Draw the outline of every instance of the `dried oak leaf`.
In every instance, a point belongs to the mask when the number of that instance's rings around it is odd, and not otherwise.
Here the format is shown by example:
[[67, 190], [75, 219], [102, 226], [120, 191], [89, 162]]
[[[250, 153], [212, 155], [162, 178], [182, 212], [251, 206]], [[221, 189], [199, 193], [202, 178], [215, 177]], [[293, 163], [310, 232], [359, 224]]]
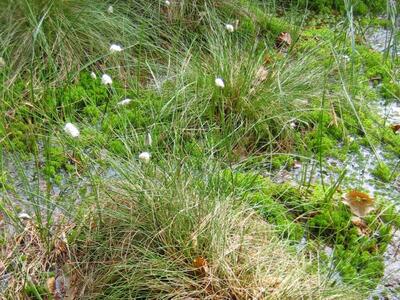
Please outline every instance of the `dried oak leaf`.
[[342, 201], [345, 205], [349, 206], [352, 213], [357, 216], [359, 217], [363, 217], [373, 210], [374, 210], [374, 199], [369, 196], [368, 194], [354, 190], [345, 194]]
[[197, 257], [193, 260], [193, 267], [196, 268], [197, 273], [198, 273], [201, 275], [205, 275], [209, 272], [208, 263], [206, 259], [201, 256]]
[[273, 60], [269, 54], [265, 54], [264, 59], [264, 64], [267, 65], [272, 63], [273, 61]]
[[286, 47], [290, 46], [292, 43], [292, 39], [290, 33], [286, 32], [281, 32], [278, 36], [276, 40], [276, 46], [277, 48]]
[[361, 219], [360, 217], [354, 216], [351, 219], [352, 224], [357, 227], [357, 231], [359, 235], [364, 236], [368, 236], [371, 232], [371, 231], [366, 222]]
[[258, 82], [256, 83], [261, 83], [267, 79], [269, 73], [268, 69], [263, 66], [260, 66], [260, 67], [257, 71], [255, 75], [255, 80]]
[[51, 295], [54, 297], [56, 293], [56, 282], [55, 277], [51, 277], [47, 279], [47, 287]]
[[390, 127], [394, 133], [397, 133], [400, 129], [400, 124], [393, 124], [395, 125], [391, 125], [391, 127]]

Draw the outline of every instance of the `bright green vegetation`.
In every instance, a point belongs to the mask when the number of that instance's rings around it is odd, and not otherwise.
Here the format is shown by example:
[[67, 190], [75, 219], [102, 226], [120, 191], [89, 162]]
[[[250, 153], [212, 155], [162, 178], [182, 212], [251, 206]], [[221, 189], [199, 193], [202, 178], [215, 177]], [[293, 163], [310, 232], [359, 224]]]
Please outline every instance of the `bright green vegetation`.
[[292, 2], [290, 1], [281, 0], [280, 2], [284, 4], [288, 4], [295, 5], [304, 9], [307, 8], [311, 10], [319, 12], [319, 13], [332, 14], [332, 10], [335, 10], [339, 12], [344, 14], [351, 5], [354, 11], [354, 14], [359, 15], [364, 15], [370, 13], [382, 13], [386, 12], [387, 4], [386, 0], [360, 0], [362, 1], [347, 0], [343, 1], [339, 0], [317, 0], [313, 1], [301, 0]]
[[373, 176], [374, 175], [380, 179], [385, 182], [391, 182], [392, 172], [389, 166], [384, 163], [378, 163], [376, 167], [373, 172]]
[[330, 190], [324, 192], [320, 185], [312, 188], [294, 187], [288, 184], [277, 185], [267, 179], [249, 174], [240, 174], [226, 173], [227, 178], [232, 178], [232, 184], [237, 189], [243, 192], [243, 197], [256, 206], [268, 222], [277, 225], [278, 232], [293, 242], [298, 242], [305, 237], [309, 242], [309, 247], [323, 248], [328, 246], [333, 248], [333, 257], [322, 256], [322, 260], [333, 261], [336, 269], [346, 282], [374, 287], [383, 274], [383, 260], [382, 256], [391, 238], [390, 231], [392, 225], [399, 226], [400, 218], [393, 207], [388, 208], [381, 205], [365, 220], [369, 233], [364, 235], [358, 234], [358, 227], [352, 223], [350, 210], [341, 202], [340, 195], [335, 192], [332, 196]]
[[[374, 14], [386, 8], [383, 1], [358, 1], [353, 14], [363, 14], [363, 19], [353, 19], [348, 0], [345, 7], [337, 1], [315, 1], [310, 8], [324, 14], [334, 9], [345, 13], [326, 22], [309, 19], [286, 2], [275, 5], [263, 5], [256, 0], [214, 1], [172, 1], [169, 7], [162, 1], [117, 1], [109, 13], [106, 2], [83, 0], [59, 1], [5, 1], [0, 3], [0, 22], [7, 25], [0, 32], [0, 55], [5, 61], [0, 66], [0, 163], [0, 209], [2, 220], [15, 226], [15, 233], [4, 230], [1, 234], [0, 271], [13, 278], [1, 292], [4, 298], [28, 296], [32, 299], [44, 299], [54, 293], [48, 279], [66, 276], [70, 279], [69, 292], [86, 299], [256, 299], [363, 299], [380, 283], [384, 269], [383, 255], [400, 220], [389, 199], [375, 198], [374, 211], [364, 217], [362, 230], [352, 222], [352, 212], [342, 202], [341, 176], [334, 185], [290, 182], [275, 183], [268, 174], [312, 160], [322, 162], [330, 156], [344, 162], [349, 153], [361, 155], [359, 149], [381, 147], [390, 159], [396, 160], [400, 154], [400, 138], [371, 107], [380, 97], [389, 103], [400, 99], [399, 58], [371, 50], [361, 35], [366, 25], [379, 24], [393, 31], [392, 6], [385, 22], [365, 14], [367, 6]], [[383, 161], [376, 164], [373, 175], [388, 184], [397, 176], [394, 167]], [[292, 40], [288, 47], [278, 48], [275, 38], [283, 32], [289, 33]], [[81, 131], [78, 137], [73, 137], [63, 129], [69, 121]], [[145, 151], [151, 152], [150, 163], [138, 159], [138, 154]], [[112, 77], [112, 85], [102, 85], [101, 76], [106, 73]], [[120, 44], [124, 51], [109, 53], [112, 43]], [[20, 220], [20, 212], [29, 212], [33, 220]], [[224, 79], [224, 89], [215, 85], [216, 77]], [[234, 25], [233, 33], [224, 28], [227, 23]], [[123, 99], [131, 99], [127, 105], [119, 104]], [[303, 250], [296, 249], [305, 240]], [[331, 274], [340, 274], [339, 282]], [[200, 268], [195, 262], [204, 259]], [[323, 250], [332, 249], [330, 256]], [[304, 8], [301, 0], [297, 9]]]

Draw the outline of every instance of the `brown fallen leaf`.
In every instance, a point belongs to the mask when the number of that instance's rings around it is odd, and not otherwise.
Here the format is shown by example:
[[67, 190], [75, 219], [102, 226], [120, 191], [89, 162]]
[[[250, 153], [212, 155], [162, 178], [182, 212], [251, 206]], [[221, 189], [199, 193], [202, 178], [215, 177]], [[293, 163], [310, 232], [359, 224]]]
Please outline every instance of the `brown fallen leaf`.
[[394, 133], [397, 133], [400, 129], [400, 124], [393, 124], [395, 125], [391, 125], [391, 127], [390, 127]]
[[5, 272], [6, 268], [6, 267], [3, 261], [0, 260], [0, 274], [3, 274]]
[[5, 112], [6, 117], [11, 119], [15, 119], [15, 115], [16, 111], [15, 109], [11, 109]]
[[255, 75], [255, 80], [259, 83], [261, 83], [267, 79], [269, 73], [268, 69], [263, 66], [260, 66], [260, 67], [257, 71]]
[[55, 277], [51, 277], [47, 279], [47, 287], [50, 293], [54, 298], [56, 294], [56, 282]]
[[357, 227], [357, 231], [359, 235], [364, 236], [368, 236], [371, 232], [371, 231], [368, 227], [367, 223], [360, 218], [361, 217], [353, 216], [351, 219], [352, 224]]
[[374, 210], [374, 199], [369, 196], [368, 194], [354, 190], [345, 194], [342, 201], [345, 205], [349, 206], [352, 213], [357, 216], [359, 217], [363, 217], [373, 210]]
[[265, 54], [264, 59], [264, 64], [267, 65], [271, 63], [272, 63], [273, 60], [269, 54]]
[[254, 77], [250, 91], [251, 94], [255, 92], [257, 87], [263, 82], [266, 80], [269, 74], [269, 72], [267, 68], [263, 66], [260, 66], [256, 72], [254, 76]]
[[292, 43], [292, 41], [290, 33], [286, 32], [281, 32], [278, 36], [276, 40], [276, 47], [278, 48], [287, 47], [291, 45]]
[[204, 275], [208, 274], [209, 271], [208, 264], [207, 260], [201, 256], [197, 257], [193, 260], [193, 267], [197, 269], [195, 270], [200, 274], [204, 276]]
[[62, 239], [57, 239], [55, 242], [54, 249], [52, 255], [53, 255], [53, 259], [58, 263], [61, 264], [65, 263], [68, 259], [68, 246], [66, 242]]

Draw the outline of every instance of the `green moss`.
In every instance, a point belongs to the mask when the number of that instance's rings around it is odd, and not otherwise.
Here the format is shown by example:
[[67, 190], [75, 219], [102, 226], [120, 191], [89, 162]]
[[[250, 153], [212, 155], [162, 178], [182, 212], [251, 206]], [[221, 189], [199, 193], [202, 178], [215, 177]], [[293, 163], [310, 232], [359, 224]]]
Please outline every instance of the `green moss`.
[[371, 234], [363, 236], [358, 233], [357, 229], [350, 221], [351, 215], [347, 208], [342, 205], [340, 205], [335, 208], [324, 210], [307, 222], [308, 226], [317, 237], [334, 246], [335, 250], [333, 256], [334, 261], [343, 278], [347, 282], [361, 284], [365, 284], [370, 288], [375, 287], [383, 275], [384, 264], [382, 255], [386, 248], [390, 239], [390, 234], [388, 234], [388, 226], [384, 223], [375, 221], [376, 216], [365, 220], [369, 229], [373, 232], [375, 231], [379, 232], [378, 239]]
[[[331, 15], [333, 10], [340, 11], [343, 15], [346, 11], [345, 2], [340, 0], [318, 0], [310, 1], [304, 0], [300, 0], [292, 3], [292, 5], [295, 4], [297, 8], [307, 8], [315, 11], [322, 14], [327, 14]], [[356, 15], [365, 15], [369, 13], [380, 14], [386, 11], [386, 0], [376, 0], [378, 1], [370, 0], [353, 0], [349, 2], [353, 8], [353, 13]], [[291, 3], [286, 1], [281, 0], [280, 3], [284, 4]]]
[[353, 141], [353, 142], [350, 143], [348, 147], [349, 151], [350, 151], [354, 153], [359, 153], [360, 149], [360, 147], [359, 143]]
[[8, 129], [4, 129], [5, 135], [9, 138], [10, 144], [6, 144], [6, 148], [9, 150], [16, 150], [20, 151], [24, 153], [36, 153], [37, 149], [36, 145], [36, 138], [33, 132], [35, 129], [35, 125], [26, 123], [24, 120], [16, 119], [16, 120], [8, 124]]
[[333, 150], [337, 144], [337, 141], [329, 136], [325, 133], [319, 134], [317, 130], [313, 130], [313, 131], [308, 132], [305, 137], [305, 142], [308, 147], [309, 150], [315, 153], [319, 153], [321, 152], [325, 154], [323, 155], [328, 155], [332, 152], [332, 154], [336, 154], [331, 151]]
[[289, 168], [292, 166], [293, 166], [294, 161], [292, 156], [281, 154], [277, 155], [275, 155], [271, 158], [271, 162], [272, 168], [276, 170], [278, 169], [285, 168]]
[[[397, 211], [395, 206], [393, 205], [389, 206], [384, 203], [382, 203], [378, 210], [382, 212], [381, 213], [380, 215], [384, 222], [388, 224], [390, 224], [397, 228], [400, 228], [400, 216]], [[386, 235], [389, 235], [389, 232], [386, 232]]]
[[[384, 268], [383, 255], [391, 238], [391, 226], [397, 224], [400, 220], [393, 209], [387, 210], [380, 206], [376, 208], [375, 212], [364, 218], [369, 231], [368, 235], [360, 235], [357, 228], [351, 221], [352, 215], [348, 207], [333, 198], [327, 197], [327, 193], [321, 186], [315, 186], [312, 190], [293, 186], [286, 184], [275, 184], [270, 181], [259, 176], [243, 173], [234, 173], [226, 171], [225, 176], [236, 189], [244, 192], [245, 198], [258, 209], [268, 222], [274, 224], [279, 232], [285, 237], [298, 242], [304, 235], [321, 245], [327, 245], [334, 248], [332, 259], [345, 282], [373, 288], [379, 283]], [[329, 263], [327, 257], [325, 262]], [[382, 218], [377, 218], [378, 214]]]
[[376, 166], [372, 172], [373, 175], [378, 178], [385, 182], [390, 182], [391, 180], [392, 171], [391, 170], [389, 166], [383, 162], [379, 162]]
[[64, 149], [60, 147], [52, 146], [49, 146], [45, 147], [45, 155], [46, 159], [43, 171], [46, 176], [50, 177], [54, 177], [58, 174], [57, 173], [61, 168], [65, 167], [68, 161], [65, 155]]
[[381, 88], [381, 93], [384, 98], [389, 99], [396, 99], [394, 98], [400, 99], [400, 84], [395, 82], [394, 81], [387, 78], [386, 77], [383, 81]]
[[119, 155], [124, 156], [127, 154], [127, 150], [125, 145], [119, 140], [111, 140], [113, 141], [109, 142], [109, 150], [113, 153]]
[[100, 114], [101, 113], [99, 108], [97, 106], [93, 105], [88, 105], [90, 106], [86, 106], [83, 110], [83, 114], [88, 117], [88, 119], [95, 122], [99, 120]]

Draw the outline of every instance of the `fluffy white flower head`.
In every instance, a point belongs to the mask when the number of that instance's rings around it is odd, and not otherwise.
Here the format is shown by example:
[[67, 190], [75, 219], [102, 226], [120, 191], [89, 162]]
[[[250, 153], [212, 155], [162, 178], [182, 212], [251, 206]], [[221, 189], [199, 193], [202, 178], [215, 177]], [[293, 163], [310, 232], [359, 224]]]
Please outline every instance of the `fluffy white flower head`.
[[118, 106], [124, 106], [129, 104], [132, 100], [128, 98], [126, 99], [125, 99], [117, 103]]
[[22, 220], [26, 220], [31, 219], [31, 216], [26, 213], [19, 213], [18, 216], [18, 218]]
[[112, 83], [112, 81], [111, 77], [107, 74], [103, 74], [101, 80], [102, 84], [105, 85], [111, 85]]
[[93, 72], [92, 71], [90, 75], [92, 79], [96, 79], [97, 77], [97, 75]]
[[171, 4], [172, 3], [168, 0], [166, 0], [165, 3], [166, 6], [170, 6]]
[[117, 44], [113, 44], [109, 47], [111, 48], [109, 49], [111, 53], [120, 52], [123, 50], [121, 46]]
[[145, 141], [148, 146], [152, 146], [152, 137], [150, 132], [148, 132], [146, 138], [146, 140]]
[[139, 158], [142, 162], [147, 163], [150, 161], [151, 155], [149, 152], [143, 152], [139, 154]]
[[73, 137], [77, 137], [81, 134], [80, 133], [77, 127], [71, 123], [66, 123], [66, 125], [64, 127], [64, 131], [68, 134]]
[[215, 79], [215, 84], [217, 87], [224, 88], [225, 86], [225, 84], [222, 78], [218, 77]]
[[113, 7], [111, 4], [107, 9], [107, 11], [110, 15], [111, 14], [114, 12]]
[[232, 24], [225, 24], [225, 27], [227, 31], [232, 32], [233, 32], [235, 28], [234, 27]]

